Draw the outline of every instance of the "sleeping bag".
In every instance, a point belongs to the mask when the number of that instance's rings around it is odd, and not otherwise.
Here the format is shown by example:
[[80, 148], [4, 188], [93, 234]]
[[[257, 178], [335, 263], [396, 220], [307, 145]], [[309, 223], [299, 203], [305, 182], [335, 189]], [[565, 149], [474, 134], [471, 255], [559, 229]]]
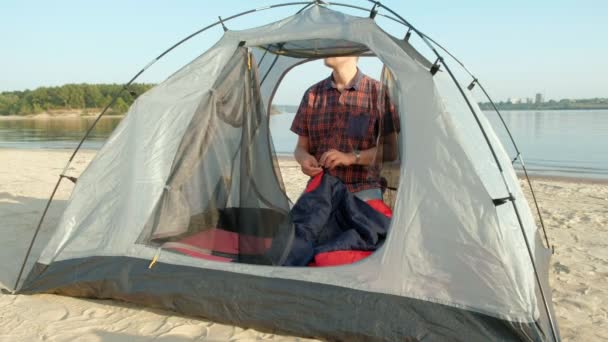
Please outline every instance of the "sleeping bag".
[[349, 192], [344, 184], [337, 178], [328, 174], [322, 173], [311, 179], [305, 192], [299, 199], [291, 210], [291, 219], [295, 228], [295, 234], [291, 249], [284, 263], [285, 266], [308, 266], [317, 255], [325, 255], [333, 251], [356, 251], [366, 256], [381, 246], [384, 241], [390, 222], [389, 218]]

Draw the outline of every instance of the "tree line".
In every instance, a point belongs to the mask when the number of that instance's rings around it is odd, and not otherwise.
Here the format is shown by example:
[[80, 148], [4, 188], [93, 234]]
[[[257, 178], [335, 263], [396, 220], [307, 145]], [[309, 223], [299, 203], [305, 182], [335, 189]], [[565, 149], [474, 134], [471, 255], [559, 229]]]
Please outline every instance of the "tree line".
[[[34, 90], [0, 92], [0, 115], [21, 115], [36, 114], [50, 111], [71, 110], [81, 110], [85, 112], [89, 109], [93, 110], [103, 108], [108, 105], [113, 97], [122, 89], [123, 85], [113, 84], [67, 84], [62, 86], [52, 87], [41, 87]], [[137, 97], [154, 86], [154, 84], [137, 83], [129, 86], [128, 90], [122, 92], [110, 110], [110, 114], [124, 114]]]

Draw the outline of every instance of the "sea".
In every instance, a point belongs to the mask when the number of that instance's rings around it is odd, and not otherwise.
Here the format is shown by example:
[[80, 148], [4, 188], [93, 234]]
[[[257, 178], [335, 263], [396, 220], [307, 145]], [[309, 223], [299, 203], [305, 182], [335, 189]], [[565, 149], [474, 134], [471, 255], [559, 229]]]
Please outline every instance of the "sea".
[[[503, 111], [502, 115], [513, 136], [528, 169], [532, 174], [597, 179], [608, 179], [608, 110], [556, 110], [554, 111]], [[67, 118], [33, 119], [0, 119], [0, 148], [35, 149], [73, 149], [93, 121], [93, 118]], [[293, 112], [271, 115], [270, 124], [274, 149], [277, 154], [288, 155], [294, 150], [297, 138], [289, 129], [294, 116]], [[101, 119], [83, 146], [86, 149], [99, 149], [122, 118], [106, 117]], [[514, 157], [516, 153], [506, 131], [495, 112], [485, 112], [488, 118], [509, 154]]]

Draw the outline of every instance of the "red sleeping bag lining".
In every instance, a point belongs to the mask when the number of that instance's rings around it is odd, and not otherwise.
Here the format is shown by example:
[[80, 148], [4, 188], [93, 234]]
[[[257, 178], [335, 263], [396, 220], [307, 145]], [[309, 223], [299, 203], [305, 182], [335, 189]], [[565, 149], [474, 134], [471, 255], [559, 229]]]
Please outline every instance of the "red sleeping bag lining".
[[[367, 257], [373, 253], [372, 251], [348, 250], [339, 250], [337, 251], [326, 252], [315, 255], [314, 261], [307, 265], [310, 267], [318, 267], [344, 265], [354, 263]], [[375, 199], [366, 201], [367, 204], [377, 211], [390, 218], [392, 218], [392, 211], [381, 199]], [[309, 192], [315, 190], [320, 185], [323, 174], [322, 172], [313, 178], [306, 187], [305, 192]]]

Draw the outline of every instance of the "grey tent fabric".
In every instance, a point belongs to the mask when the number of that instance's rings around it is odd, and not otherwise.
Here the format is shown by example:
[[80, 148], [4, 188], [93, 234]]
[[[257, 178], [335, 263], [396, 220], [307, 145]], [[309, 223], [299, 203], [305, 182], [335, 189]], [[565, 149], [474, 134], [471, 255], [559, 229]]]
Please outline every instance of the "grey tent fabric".
[[[270, 222], [267, 214], [260, 217], [265, 230], [271, 229], [279, 238], [271, 242], [276, 254], [272, 258], [268, 253], [270, 247], [243, 236], [238, 243], [246, 243], [247, 254], [270, 258], [263, 263], [281, 264], [294, 229], [289, 222], [289, 201], [277, 176], [276, 163], [268, 130], [268, 118], [260, 96], [258, 73], [253, 59], [246, 48], [239, 48], [228, 62], [207, 96], [201, 102], [185, 132], [158, 206], [138, 242], [159, 244], [218, 227], [222, 209], [241, 208], [249, 213], [237, 213], [237, 219], [244, 220], [256, 219], [253, 210], [262, 213], [261, 209], [273, 210], [281, 218]], [[247, 235], [260, 235], [254, 231], [248, 226]]]
[[[228, 32], [206, 52], [136, 100], [127, 115], [79, 179], [56, 230], [21, 289], [25, 293], [48, 292], [102, 298], [117, 298], [173, 309], [230, 323], [324, 338], [451, 340], [555, 340], [550, 322], [552, 308], [547, 269], [550, 253], [540, 240], [536, 225], [507, 155], [481, 110], [474, 106], [481, 123], [477, 124], [453, 85], [445, 83], [446, 73], [430, 74], [428, 61], [410, 45], [386, 33], [373, 19], [347, 15], [316, 4], [295, 15], [257, 28]], [[320, 53], [367, 53], [376, 55], [393, 76], [382, 80], [399, 111], [401, 125], [396, 200], [389, 233], [382, 248], [356, 264], [321, 268], [274, 267], [291, 233], [287, 218], [289, 206], [276, 165], [268, 124], [268, 107], [284, 73], [296, 64], [324, 56]], [[204, 233], [223, 224], [234, 227], [239, 238], [252, 232], [256, 252], [223, 262], [170, 251], [162, 247], [192, 233]], [[502, 172], [491, 155], [490, 146], [495, 150]], [[268, 230], [256, 222], [273, 222]], [[487, 133], [489, 144], [484, 140], [480, 126]], [[529, 258], [526, 240], [534, 258]]]

